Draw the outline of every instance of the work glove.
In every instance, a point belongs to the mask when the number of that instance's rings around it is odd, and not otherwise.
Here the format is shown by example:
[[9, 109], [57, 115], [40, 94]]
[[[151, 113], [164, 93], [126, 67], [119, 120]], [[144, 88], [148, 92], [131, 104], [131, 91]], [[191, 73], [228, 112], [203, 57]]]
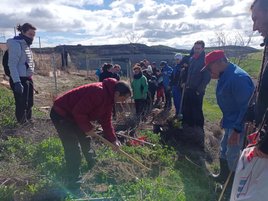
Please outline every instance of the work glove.
[[122, 145], [120, 141], [118, 139], [112, 143], [115, 144], [113, 145], [120, 147]]
[[114, 152], [115, 151], [119, 151], [117, 150], [120, 149], [121, 144], [122, 145], [120, 141], [117, 139], [113, 142], [111, 143], [115, 145], [116, 146], [112, 148]]
[[23, 86], [21, 83], [22, 82], [18, 82], [14, 83], [14, 92], [20, 94], [20, 95], [23, 94], [24, 87]]

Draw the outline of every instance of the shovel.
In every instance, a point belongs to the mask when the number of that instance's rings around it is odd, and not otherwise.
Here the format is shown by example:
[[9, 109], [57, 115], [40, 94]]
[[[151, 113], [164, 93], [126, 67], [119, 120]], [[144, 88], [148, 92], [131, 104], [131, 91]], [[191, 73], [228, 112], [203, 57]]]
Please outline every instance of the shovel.
[[97, 138], [105, 144], [109, 146], [114, 150], [118, 150], [116, 151], [123, 155], [128, 159], [132, 161], [135, 164], [147, 170], [151, 170], [151, 169], [147, 167], [140, 162], [139, 161], [128, 154], [112, 143], [101, 136], [95, 133], [94, 136], [91, 137], [95, 137]]

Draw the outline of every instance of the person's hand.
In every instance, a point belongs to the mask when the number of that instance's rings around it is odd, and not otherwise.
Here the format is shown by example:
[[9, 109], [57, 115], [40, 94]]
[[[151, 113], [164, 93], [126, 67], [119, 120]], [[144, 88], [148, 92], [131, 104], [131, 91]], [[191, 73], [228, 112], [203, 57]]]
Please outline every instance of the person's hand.
[[88, 137], [95, 137], [96, 135], [94, 131], [92, 130], [90, 131], [89, 131], [85, 133], [87, 136]]
[[18, 82], [14, 83], [14, 92], [20, 94], [20, 95], [23, 94], [24, 87], [23, 86], [21, 83], [22, 82]]
[[114, 142], [111, 143], [116, 146], [113, 147], [114, 152], [115, 151], [118, 151], [119, 147], [120, 149], [121, 143], [117, 138]]
[[263, 153], [261, 150], [260, 151], [258, 147], [254, 147], [253, 151], [254, 155], [254, 157], [267, 158], [268, 158], [268, 154]]
[[201, 94], [197, 91], [196, 90], [196, 95], [200, 96], [199, 95]]
[[240, 139], [240, 134], [233, 130], [233, 131], [230, 136], [228, 140], [228, 144], [231, 145], [239, 145]]

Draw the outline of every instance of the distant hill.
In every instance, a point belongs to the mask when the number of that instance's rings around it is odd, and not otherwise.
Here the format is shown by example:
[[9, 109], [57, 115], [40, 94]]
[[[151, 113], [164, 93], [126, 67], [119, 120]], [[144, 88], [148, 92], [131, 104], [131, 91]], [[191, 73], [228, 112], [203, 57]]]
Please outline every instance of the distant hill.
[[[94, 46], [72, 45], [64, 45], [58, 46], [54, 48], [40, 48], [42, 49], [35, 48], [33, 49], [37, 54], [44, 53], [48, 54], [54, 52], [64, 55], [63, 60], [67, 61], [69, 57], [72, 62], [77, 68], [82, 69], [95, 69], [101, 66], [105, 62], [117, 63], [121, 65], [124, 71], [135, 63], [140, 61], [146, 58], [151, 62], [155, 61], [158, 65], [162, 60], [166, 60], [170, 65], [173, 65], [174, 59], [174, 54], [179, 52], [185, 54], [189, 54], [190, 50], [184, 49], [178, 49], [166, 46], [161, 45], [155, 46], [148, 46], [144, 44], [131, 43], [129, 44], [106, 45]], [[260, 51], [252, 47], [230, 46], [225, 46], [223, 47], [209, 47], [204, 51], [209, 52], [215, 49], [223, 49], [228, 57], [234, 57], [248, 54]]]
[[227, 57], [236, 57], [245, 56], [249, 54], [254, 53], [260, 52], [261, 51], [252, 47], [244, 46], [237, 46], [231, 45], [229, 46], [214, 47], [210, 47], [206, 48], [206, 51], [207, 53], [212, 51], [218, 49], [224, 50]]

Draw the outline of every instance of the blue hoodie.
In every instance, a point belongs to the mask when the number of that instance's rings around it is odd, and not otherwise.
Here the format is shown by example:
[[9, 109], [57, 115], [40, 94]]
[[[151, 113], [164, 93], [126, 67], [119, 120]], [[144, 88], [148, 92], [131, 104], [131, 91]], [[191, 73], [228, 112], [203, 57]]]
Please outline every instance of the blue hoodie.
[[165, 64], [165, 65], [162, 70], [163, 80], [163, 85], [166, 89], [170, 84], [170, 80], [173, 69], [169, 66], [167, 65], [169, 64]]
[[247, 110], [249, 100], [252, 94], [254, 89], [254, 85], [249, 75], [242, 69], [234, 64], [230, 63], [222, 74], [221, 74], [217, 84], [216, 90], [216, 94], [217, 102], [223, 114], [222, 125], [223, 128], [233, 129], [237, 129], [239, 131], [243, 131], [244, 116]]

